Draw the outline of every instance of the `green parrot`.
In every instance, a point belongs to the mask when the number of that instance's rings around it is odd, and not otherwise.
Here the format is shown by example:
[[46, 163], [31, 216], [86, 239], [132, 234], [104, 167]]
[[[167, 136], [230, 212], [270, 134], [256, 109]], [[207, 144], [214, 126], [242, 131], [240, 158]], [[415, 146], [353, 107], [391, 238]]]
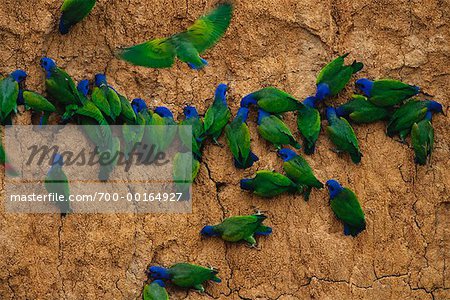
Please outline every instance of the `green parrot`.
[[343, 188], [336, 180], [328, 180], [326, 184], [329, 190], [330, 200], [330, 204], [333, 211], [337, 218], [344, 223], [344, 235], [350, 235], [355, 237], [361, 232], [366, 229], [366, 224], [365, 217], [364, 213], [356, 196], [353, 191], [347, 188]]
[[145, 284], [143, 291], [143, 300], [168, 300], [169, 296], [165, 288], [165, 285], [163, 281], [158, 279], [149, 284]]
[[208, 14], [200, 18], [190, 27], [186, 31], [175, 34], [167, 38], [157, 38], [144, 43], [123, 49], [119, 49], [117, 54], [119, 58], [124, 60], [134, 65], [156, 68], [167, 68], [172, 66], [175, 61], [175, 57], [188, 64], [191, 69], [200, 69], [207, 65], [207, 61], [199, 56], [215, 44], [223, 35], [227, 29], [230, 23], [232, 15], [232, 4], [227, 2], [218, 4], [215, 9]]
[[6, 77], [0, 80], [0, 121], [2, 124], [11, 123], [11, 112], [17, 113], [17, 104], [20, 99], [21, 94], [21, 90], [20, 86], [24, 81], [26, 79], [27, 75], [24, 71], [20, 70], [16, 70]]
[[136, 120], [136, 115], [132, 107], [130, 102], [126, 97], [122, 95], [117, 93], [119, 97], [121, 104], [121, 112], [119, 116], [122, 120], [124, 123], [131, 124], [137, 124], [141, 121]]
[[261, 109], [259, 109], [258, 120], [258, 131], [261, 136], [266, 140], [270, 142], [278, 149], [280, 149], [282, 145], [291, 145], [297, 149], [301, 148], [300, 144], [296, 141], [287, 125], [277, 116], [268, 113]]
[[60, 154], [56, 154], [53, 158], [52, 165], [47, 174], [44, 183], [46, 189], [48, 193], [56, 194], [58, 201], [62, 195], [62, 201], [54, 202], [59, 206], [62, 216], [72, 212], [69, 199], [70, 193], [70, 189], [68, 179], [65, 173], [62, 168], [64, 164], [63, 158]]
[[59, 24], [59, 29], [60, 33], [64, 35], [68, 33], [71, 27], [82, 20], [87, 17], [95, 5], [97, 0], [64, 0], [63, 4], [61, 8], [61, 13], [62, 13]]
[[175, 285], [184, 288], [191, 288], [203, 293], [205, 290], [202, 284], [209, 280], [219, 283], [222, 281], [216, 275], [218, 274], [218, 270], [211, 268], [207, 268], [200, 266], [192, 264], [186, 263], [177, 263], [168, 268], [161, 267], [157, 266], [151, 266], [148, 271], [149, 277], [154, 279], [169, 280]]
[[387, 135], [392, 137], [398, 133], [403, 142], [410, 132], [413, 125], [417, 122], [421, 121], [425, 116], [428, 111], [435, 112], [439, 112], [443, 113], [443, 109], [441, 104], [435, 101], [426, 101], [410, 100], [404, 104], [398, 109], [394, 113], [390, 119], [387, 126]]
[[400, 81], [388, 79], [384, 79], [373, 81], [366, 78], [363, 78], [356, 81], [356, 86], [368, 97], [368, 101], [372, 103], [377, 106], [384, 107], [393, 106], [402, 102], [416, 95], [421, 91], [419, 87], [406, 84]]
[[285, 192], [295, 193], [303, 189], [287, 177], [281, 174], [277, 173], [273, 171], [263, 170], [257, 171], [255, 178], [249, 179], [242, 179], [240, 182], [240, 187], [245, 190], [252, 191], [256, 195], [263, 197], [269, 198], [277, 196]]
[[304, 106], [298, 110], [297, 121], [297, 126], [300, 132], [303, 137], [303, 141], [304, 149], [305, 154], [310, 155], [315, 152], [315, 145], [320, 133], [321, 127], [321, 117], [319, 111], [315, 107], [317, 98], [313, 97], [307, 97], [303, 102]]
[[330, 96], [335, 96], [344, 89], [346, 85], [350, 80], [353, 74], [357, 73], [362, 69], [364, 65], [360, 62], [355, 61], [350, 65], [344, 65], [344, 61], [349, 53], [347, 53], [337, 58], [325, 66], [320, 72], [318, 76], [316, 81], [317, 89], [315, 97], [319, 102]]
[[213, 141], [217, 144], [217, 140], [220, 136], [224, 128], [227, 124], [231, 116], [230, 108], [228, 108], [226, 99], [227, 85], [223, 84], [219, 84], [215, 92], [214, 102], [208, 109], [205, 115], [204, 120], [204, 133], [202, 138], [205, 138], [209, 136], [212, 137]]
[[283, 168], [287, 176], [298, 185], [305, 187], [304, 194], [306, 202], [309, 200], [310, 193], [313, 187], [318, 189], [322, 189], [323, 185], [315, 176], [310, 166], [306, 160], [292, 150], [287, 148], [283, 148], [277, 152], [284, 161]]
[[329, 124], [327, 128], [327, 132], [330, 138], [336, 147], [337, 152], [345, 152], [349, 153], [353, 162], [357, 165], [361, 160], [362, 154], [360, 151], [357, 138], [353, 129], [346, 119], [337, 116], [335, 108], [329, 107], [327, 109], [327, 117]]
[[125, 122], [122, 126], [122, 135], [124, 143], [124, 151], [125, 159], [128, 160], [130, 156], [132, 151], [136, 148], [137, 144], [141, 142], [143, 138], [145, 131], [145, 121], [144, 117], [139, 113], [136, 117], [136, 125], [130, 125]]
[[96, 74], [95, 77], [95, 87], [92, 93], [91, 99], [95, 104], [106, 116], [111, 118], [114, 123], [115, 121], [122, 111], [122, 103], [116, 91], [107, 84], [106, 77], [104, 74]]
[[[100, 168], [98, 176], [99, 180], [103, 181], [107, 181], [110, 177], [112, 173], [117, 165], [119, 159], [120, 149], [120, 141], [118, 137], [113, 137], [109, 148], [102, 151], [98, 153], [100, 160]], [[104, 127], [102, 126], [98, 126], [99, 128]]]
[[205, 226], [201, 231], [202, 235], [210, 237], [217, 236], [228, 242], [234, 242], [245, 241], [253, 247], [256, 245], [255, 235], [269, 236], [272, 232], [272, 228], [263, 225], [262, 223], [268, 217], [262, 214], [258, 213], [253, 215], [239, 216], [235, 216], [224, 219], [221, 223], [213, 226]]
[[41, 112], [55, 112], [56, 110], [55, 106], [46, 99], [46, 98], [39, 94], [31, 91], [23, 91], [23, 97], [26, 108]]
[[[178, 129], [180, 139], [185, 148], [190, 149], [194, 155], [196, 159], [200, 160], [202, 156], [201, 150], [203, 142], [202, 137], [204, 133], [204, 124], [197, 111], [195, 107], [191, 106], [186, 106], [183, 110], [184, 116], [185, 114], [185, 119], [180, 122], [179, 131]], [[187, 127], [191, 125], [191, 128]], [[192, 139], [189, 138], [192, 136]]]
[[434, 143], [434, 129], [431, 123], [432, 113], [428, 110], [424, 119], [419, 122], [415, 123], [412, 127], [411, 132], [411, 141], [414, 149], [415, 155], [415, 161], [417, 164], [424, 165], [426, 164], [428, 158], [431, 157], [432, 152]]
[[249, 129], [246, 123], [247, 117], [248, 119], [249, 109], [241, 106], [234, 120], [229, 124], [225, 128], [225, 132], [227, 140], [227, 143], [232, 153], [234, 160], [234, 164], [236, 168], [246, 169], [252, 166], [259, 159], [251, 150], [251, 145], [250, 134]]
[[174, 120], [172, 112], [166, 107], [161, 106], [154, 109], [154, 113], [151, 118], [150, 123], [145, 125], [152, 125], [151, 130], [146, 132], [144, 135], [144, 141], [149, 145], [155, 145], [154, 154], [166, 151], [172, 144], [177, 134], [177, 125]]
[[295, 111], [303, 108], [303, 104], [295, 99], [294, 97], [287, 93], [274, 87], [267, 87], [252, 93], [244, 97], [241, 101], [241, 107], [245, 107], [248, 108], [251, 104], [256, 105], [263, 110], [273, 114], [278, 114], [290, 111]]
[[[174, 157], [173, 168], [173, 178], [176, 188], [176, 193], [182, 193], [180, 200], [188, 200], [191, 198], [190, 191], [190, 187], [194, 181], [198, 174], [200, 169], [200, 162], [192, 156], [191, 152], [183, 153], [178, 152]], [[191, 164], [191, 166], [188, 165]]]
[[388, 118], [390, 114], [389, 110], [383, 107], [379, 107], [366, 100], [368, 99], [361, 95], [353, 95], [351, 100], [344, 104], [336, 108], [336, 112], [339, 117], [349, 117], [349, 119], [356, 123], [371, 123]]
[[46, 90], [51, 99], [55, 100], [58, 103], [62, 104], [66, 106], [72, 105], [76, 105], [80, 106], [84, 104], [85, 98], [80, 95], [78, 91], [72, 78], [63, 70], [57, 67], [54, 61], [49, 58], [45, 57], [41, 59], [41, 65], [44, 69], [46, 73]]

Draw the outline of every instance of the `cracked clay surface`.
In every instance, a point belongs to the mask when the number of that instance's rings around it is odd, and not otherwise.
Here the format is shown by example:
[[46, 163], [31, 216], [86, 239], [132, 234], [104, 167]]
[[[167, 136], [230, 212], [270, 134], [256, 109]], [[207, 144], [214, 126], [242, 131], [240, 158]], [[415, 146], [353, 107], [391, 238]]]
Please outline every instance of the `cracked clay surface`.
[[[206, 144], [200, 173], [194, 186], [193, 213], [184, 215], [134, 215], [130, 214], [88, 215], [73, 214], [62, 220], [59, 215], [22, 215], [5, 213], [3, 203], [0, 212], [0, 299], [138, 299], [146, 276], [143, 272], [149, 263], [169, 265], [180, 260], [220, 268], [221, 284], [206, 284], [206, 295], [168, 288], [173, 299], [450, 299], [450, 158], [449, 109], [450, 9], [448, 1], [350, 1], [276, 0], [236, 1], [234, 18], [227, 33], [217, 46], [205, 54], [210, 66], [199, 72], [191, 71], [185, 64], [177, 63], [172, 69], [156, 70], [130, 66], [112, 57], [115, 48], [174, 33], [184, 28], [213, 5], [215, 1], [136, 1], [99, 1], [90, 16], [74, 28], [68, 36], [60, 36], [56, 30], [61, 0], [0, 0], [0, 72], [4, 74], [20, 67], [28, 72], [27, 88], [43, 93], [44, 75], [39, 66], [40, 57], [50, 56], [77, 81], [105, 71], [111, 85], [129, 98], [142, 97], [152, 106], [165, 105], [180, 115], [185, 104], [194, 104], [203, 114], [210, 102], [215, 86], [220, 82], [230, 83], [229, 104], [235, 114], [241, 97], [264, 86], [274, 85], [302, 99], [314, 92], [315, 76], [324, 65], [339, 54], [351, 52], [349, 58], [364, 61], [365, 67], [358, 76], [373, 78], [390, 77], [418, 85], [429, 95], [444, 105], [447, 116], [438, 115], [433, 119], [436, 141], [431, 165], [416, 168], [413, 162], [413, 150], [385, 136], [383, 123], [354, 126], [364, 155], [360, 166], [353, 165], [347, 157], [339, 157], [329, 149], [333, 147], [322, 131], [315, 156], [306, 157], [322, 182], [333, 177], [356, 192], [366, 213], [368, 228], [356, 238], [344, 237], [341, 223], [333, 217], [325, 190], [314, 191], [308, 204], [299, 196], [288, 195], [269, 200], [260, 199], [240, 190], [238, 183], [241, 178], [251, 176], [257, 169], [274, 169], [280, 171], [281, 163], [272, 148], [256, 134], [254, 111], [249, 118], [253, 149], [261, 160], [246, 171], [235, 170], [228, 149]], [[258, 239], [260, 251], [238, 244], [226, 244], [218, 239], [201, 239], [199, 231], [205, 224], [218, 222], [226, 216], [252, 213], [254, 206], [269, 213], [267, 224], [275, 229], [272, 236]], [[351, 84], [341, 96], [328, 102], [334, 104], [343, 103], [354, 89]], [[30, 125], [31, 117], [24, 113], [15, 122]], [[295, 116], [286, 113], [285, 121], [295, 130]]]

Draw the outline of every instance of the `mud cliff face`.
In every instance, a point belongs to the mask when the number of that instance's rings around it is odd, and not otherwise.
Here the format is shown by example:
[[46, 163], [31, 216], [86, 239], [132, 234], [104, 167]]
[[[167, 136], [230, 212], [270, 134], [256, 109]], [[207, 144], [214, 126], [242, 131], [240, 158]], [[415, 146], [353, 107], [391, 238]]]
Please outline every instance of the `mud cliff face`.
[[[360, 198], [367, 217], [368, 229], [356, 238], [344, 237], [341, 224], [336, 221], [329, 207], [326, 191], [314, 191], [308, 204], [299, 196], [286, 196], [271, 200], [262, 200], [241, 191], [238, 186], [239, 178], [252, 175], [258, 169], [280, 169], [281, 163], [269, 146], [257, 135], [254, 123], [250, 121], [254, 150], [261, 159], [251, 170], [239, 171], [234, 168], [228, 149], [207, 144], [200, 173], [194, 188], [193, 215], [71, 215], [62, 220], [56, 215], [14, 215], [0, 211], [0, 299], [133, 299], [139, 297], [145, 277], [144, 270], [149, 263], [168, 264], [185, 261], [218, 267], [224, 283], [208, 286], [206, 295], [170, 288], [172, 299], [309, 299], [450, 299], [449, 278], [450, 153], [449, 118], [439, 115], [433, 121], [436, 132], [436, 144], [431, 166], [415, 168], [412, 149], [385, 136], [383, 123], [355, 127], [364, 156], [361, 166], [355, 166], [346, 158], [340, 158], [329, 150], [332, 146], [323, 132], [315, 155], [307, 158], [321, 180], [335, 178], [354, 190]], [[237, 1], [234, 19], [226, 35], [217, 46], [205, 55], [211, 65], [197, 73], [180, 63], [168, 71], [133, 67], [113, 58], [114, 48], [173, 33], [184, 28], [213, 5], [211, 1], [99, 1], [91, 15], [66, 36], [60, 36], [56, 30], [61, 1], [41, 0], [0, 0], [0, 72], [5, 73], [21, 67], [29, 72], [28, 88], [43, 92], [44, 75], [39, 66], [39, 59], [44, 55], [52, 57], [77, 80], [92, 78], [95, 73], [105, 72], [113, 86], [130, 98], [141, 96], [152, 106], [165, 104], [180, 115], [183, 105], [194, 104], [204, 114], [218, 82], [230, 83], [230, 105], [235, 113], [242, 95], [267, 85], [276, 85], [301, 99], [314, 92], [315, 76], [324, 64], [339, 54], [351, 51], [350, 58], [365, 62], [365, 67], [360, 75], [372, 78], [391, 77], [419, 85], [428, 94], [449, 108], [449, 4], [445, 1], [306, 1], [277, 0]], [[274, 235], [259, 240], [260, 251], [240, 245], [226, 245], [219, 239], [200, 240], [199, 231], [205, 223], [215, 223], [228, 216], [251, 213], [253, 205], [269, 213], [268, 225], [274, 228]], [[330, 104], [343, 103], [352, 91], [352, 86], [345, 92]], [[27, 124], [32, 123], [28, 114], [23, 114], [16, 122]], [[296, 117], [289, 113], [285, 118], [294, 130]]]

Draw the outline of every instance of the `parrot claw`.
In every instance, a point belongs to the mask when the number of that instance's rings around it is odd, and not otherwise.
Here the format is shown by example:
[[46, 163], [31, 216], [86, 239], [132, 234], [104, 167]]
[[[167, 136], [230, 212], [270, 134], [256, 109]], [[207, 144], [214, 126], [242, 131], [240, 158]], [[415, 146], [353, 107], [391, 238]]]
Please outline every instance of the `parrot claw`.
[[263, 250], [256, 244], [246, 244], [246, 248], [247, 247], [251, 249], [254, 249], [258, 251], [259, 251]]
[[262, 215], [268, 212], [269, 211], [263, 211], [259, 209], [255, 206], [252, 206], [252, 210], [253, 209], [255, 214], [258, 215]]

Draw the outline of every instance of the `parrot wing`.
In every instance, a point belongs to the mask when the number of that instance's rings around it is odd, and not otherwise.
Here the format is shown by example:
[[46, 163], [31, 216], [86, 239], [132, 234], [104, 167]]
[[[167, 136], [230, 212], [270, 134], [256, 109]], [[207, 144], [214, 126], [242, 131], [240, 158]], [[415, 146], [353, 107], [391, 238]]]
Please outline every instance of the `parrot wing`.
[[174, 63], [176, 54], [176, 50], [172, 42], [171, 38], [158, 38], [150, 41], [127, 48], [118, 50], [117, 54], [121, 59], [126, 61], [134, 65], [156, 68], [166, 68], [171, 67]]
[[36, 111], [55, 112], [56, 110], [55, 106], [51, 103], [45, 98], [39, 94], [31, 91], [24, 91], [23, 94], [24, 101], [26, 106]]
[[341, 220], [345, 223], [354, 227], [361, 228], [365, 228], [365, 218], [364, 213], [356, 196], [350, 189], [344, 188], [335, 198], [331, 200], [331, 207], [337, 218]]
[[315, 144], [319, 136], [321, 128], [321, 119], [319, 111], [317, 109], [305, 106], [298, 111], [297, 122], [297, 126], [305, 141], [304, 145], [304, 149], [306, 154], [314, 154]]
[[17, 82], [11, 77], [7, 77], [0, 81], [0, 117], [3, 122], [7, 117], [17, 106], [17, 100], [19, 93], [19, 86]]

